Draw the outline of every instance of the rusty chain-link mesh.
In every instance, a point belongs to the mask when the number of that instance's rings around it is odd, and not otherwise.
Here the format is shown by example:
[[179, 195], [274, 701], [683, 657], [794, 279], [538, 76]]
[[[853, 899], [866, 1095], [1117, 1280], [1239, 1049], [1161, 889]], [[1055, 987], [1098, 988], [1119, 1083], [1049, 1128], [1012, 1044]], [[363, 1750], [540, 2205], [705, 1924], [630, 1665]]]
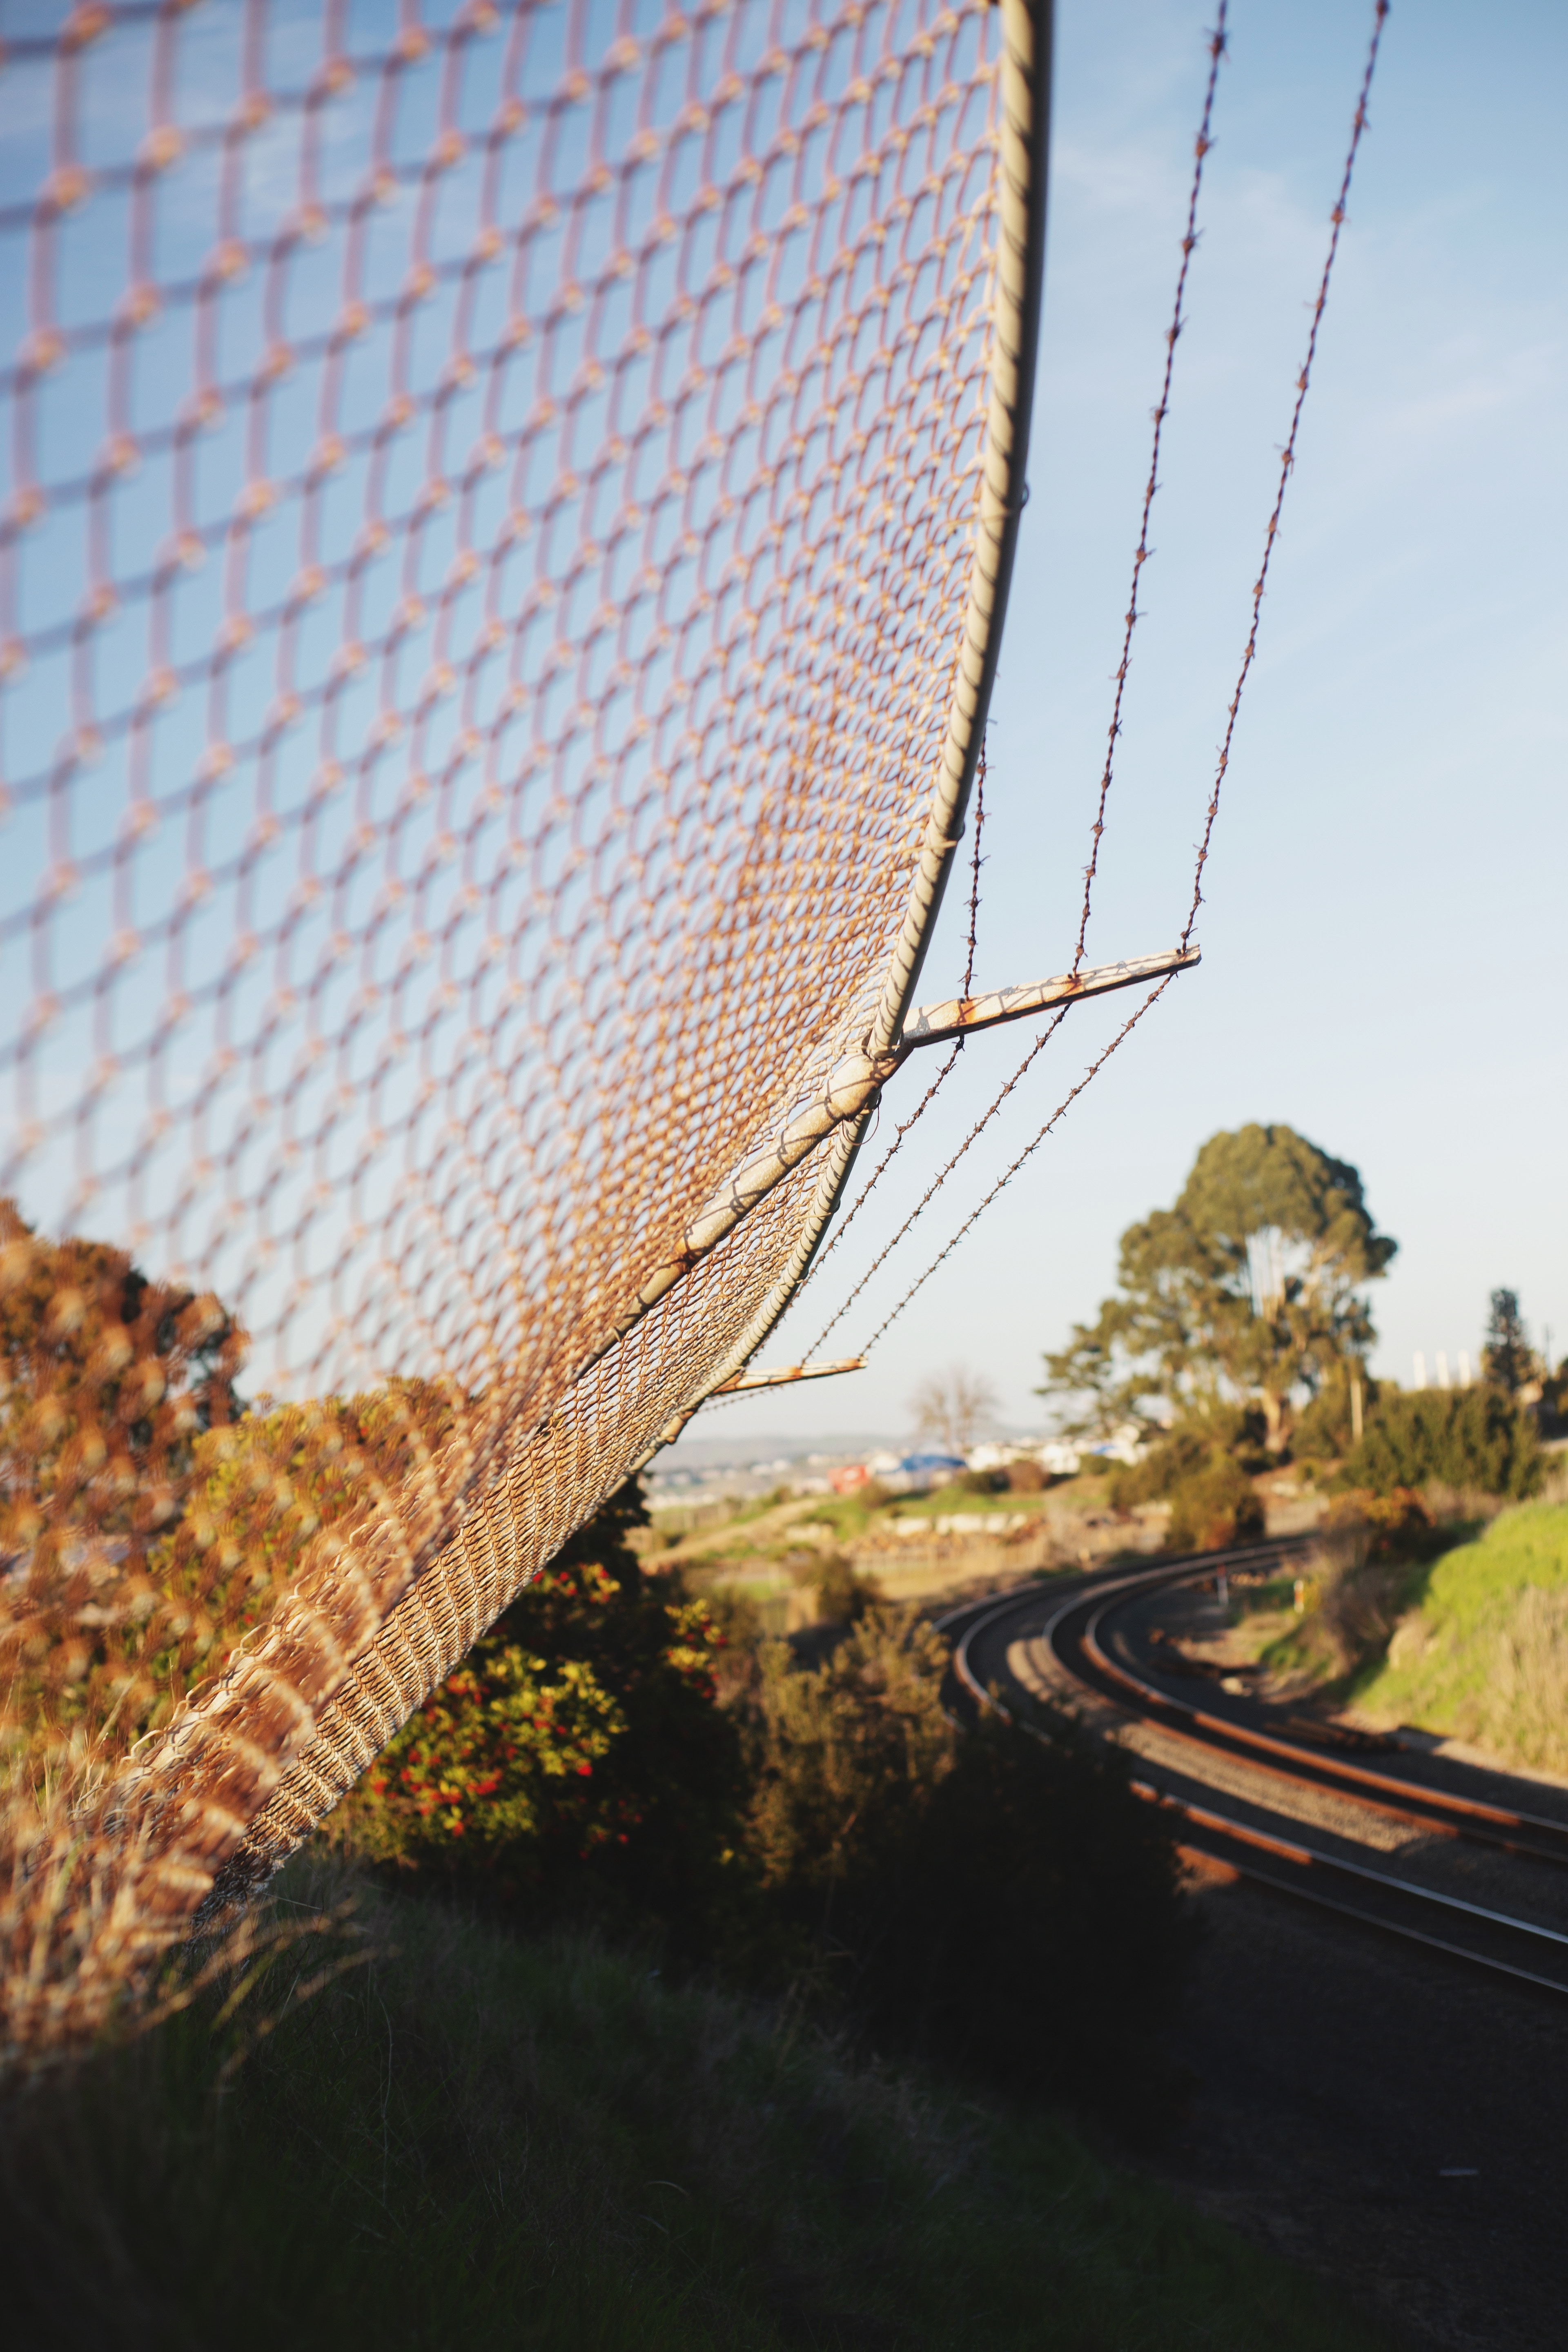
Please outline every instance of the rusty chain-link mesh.
[[[850, 1051], [887, 1052], [920, 967], [978, 754], [1022, 491], [1041, 244], [1047, 14], [1043, 0], [712, 0], [685, 10], [626, 0], [458, 6], [130, 2], [0, 20], [0, 1304], [44, 1282], [55, 1237], [92, 1234], [146, 1265], [166, 1306], [136, 1322], [112, 1251], [42, 1315], [25, 1391], [15, 1350], [5, 1630], [20, 1658], [65, 1628], [84, 1657], [54, 1694], [107, 1826], [35, 1985], [49, 2001], [275, 1867], [548, 1555], [763, 1339], [811, 1257], [865, 1119], [737, 1207], [736, 1180]], [[289, 1575], [266, 1563], [225, 1423], [244, 1326], [247, 1393], [277, 1413], [374, 1391], [394, 1398], [397, 1427], [355, 1422], [353, 1507], [312, 1534], [297, 1499]], [[184, 1543], [186, 1698], [161, 1717], [130, 1634], [159, 1544]], [[129, 1494], [136, 1429], [161, 1464], [205, 1447], [209, 1503], [176, 1534]], [[14, 1864], [8, 1921], [26, 1926], [43, 1869], [36, 1847]], [[108, 1726], [152, 1730], [119, 1760]]]

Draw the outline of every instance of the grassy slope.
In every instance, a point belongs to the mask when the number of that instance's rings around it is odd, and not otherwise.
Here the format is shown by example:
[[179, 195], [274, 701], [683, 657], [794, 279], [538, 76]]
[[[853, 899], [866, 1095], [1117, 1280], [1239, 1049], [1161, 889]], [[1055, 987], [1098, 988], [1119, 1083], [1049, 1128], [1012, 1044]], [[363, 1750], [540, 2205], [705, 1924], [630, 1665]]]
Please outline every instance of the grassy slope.
[[1568, 1770], [1568, 1506], [1547, 1503], [1521, 1506], [1500, 1516], [1479, 1539], [1450, 1551], [1435, 1565], [1422, 1602], [1399, 1624], [1384, 1662], [1355, 1692], [1361, 1706], [1379, 1720], [1401, 1721], [1483, 1745], [1510, 1759], [1545, 1769]]
[[[131, 2347], [538, 2347], [567, 2352], [738, 2352], [784, 2346], [1174, 2352], [1177, 2347], [1348, 2352], [1377, 2342], [1304, 2278], [1092, 2158], [1061, 2123], [974, 2107], [910, 2073], [856, 2063], [808, 2031], [710, 1990], [668, 1988], [641, 1962], [581, 1946], [529, 1947], [454, 1911], [365, 1892], [363, 1904], [397, 1951], [340, 1979], [262, 2042], [217, 2100], [206, 2027], [192, 2016], [0, 2118], [0, 2239], [8, 2310], [30, 2347], [106, 2340]], [[296, 1871], [295, 1896], [321, 1893]]]

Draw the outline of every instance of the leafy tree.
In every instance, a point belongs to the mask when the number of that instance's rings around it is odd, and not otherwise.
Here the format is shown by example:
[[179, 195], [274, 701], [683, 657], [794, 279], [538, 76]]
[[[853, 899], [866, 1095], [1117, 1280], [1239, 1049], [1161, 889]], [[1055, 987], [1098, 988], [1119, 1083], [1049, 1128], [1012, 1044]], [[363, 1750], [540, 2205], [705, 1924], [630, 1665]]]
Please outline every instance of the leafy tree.
[[1384, 1393], [1369, 1418], [1363, 1441], [1352, 1453], [1342, 1474], [1344, 1484], [1386, 1496], [1398, 1489], [1418, 1489], [1429, 1482], [1518, 1500], [1534, 1493], [1543, 1476], [1544, 1462], [1534, 1416], [1519, 1409], [1500, 1389], [1481, 1386], [1460, 1391], [1430, 1391]]
[[1488, 1330], [1482, 1356], [1484, 1378], [1513, 1398], [1531, 1377], [1535, 1366], [1515, 1291], [1500, 1287], [1491, 1293]]
[[1251, 1402], [1261, 1412], [1269, 1451], [1280, 1452], [1289, 1441], [1298, 1398], [1315, 1394], [1349, 1360], [1363, 1358], [1375, 1335], [1361, 1286], [1384, 1273], [1397, 1244], [1376, 1232], [1364, 1202], [1360, 1174], [1283, 1125], [1255, 1125], [1214, 1136], [1202, 1147], [1176, 1204], [1127, 1229], [1120, 1243], [1118, 1295], [1104, 1301], [1093, 1325], [1075, 1325], [1067, 1349], [1047, 1356], [1045, 1393], [1078, 1401], [1078, 1429], [1103, 1428], [1155, 1399], [1177, 1418], [1210, 1420], [1228, 1403]]

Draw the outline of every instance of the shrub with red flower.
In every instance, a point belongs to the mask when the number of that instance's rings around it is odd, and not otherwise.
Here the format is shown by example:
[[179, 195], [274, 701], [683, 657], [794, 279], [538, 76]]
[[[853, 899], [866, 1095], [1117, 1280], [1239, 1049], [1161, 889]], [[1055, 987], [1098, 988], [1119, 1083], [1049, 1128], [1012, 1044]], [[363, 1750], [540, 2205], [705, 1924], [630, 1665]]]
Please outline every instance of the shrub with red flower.
[[717, 1701], [712, 1667], [721, 1638], [703, 1603], [689, 1599], [674, 1576], [645, 1574], [626, 1537], [647, 1515], [634, 1484], [622, 1490], [512, 1605], [374, 1765], [342, 1812], [343, 1833], [358, 1852], [410, 1866], [481, 1869], [509, 1884], [577, 1897], [589, 1889], [667, 1916], [704, 1913], [720, 1882], [733, 1874], [744, 1774], [738, 1732]]
[[453, 1675], [416, 1717], [392, 1756], [380, 1758], [368, 1777], [371, 1795], [416, 1811], [426, 1840], [477, 1839], [492, 1846], [539, 1835], [548, 1819], [575, 1810], [589, 1849], [615, 1834], [618, 1824], [595, 1817], [590, 1794], [572, 1785], [590, 1778], [625, 1727], [625, 1712], [581, 1660], [565, 1660], [557, 1666], [510, 1643], [492, 1646]]

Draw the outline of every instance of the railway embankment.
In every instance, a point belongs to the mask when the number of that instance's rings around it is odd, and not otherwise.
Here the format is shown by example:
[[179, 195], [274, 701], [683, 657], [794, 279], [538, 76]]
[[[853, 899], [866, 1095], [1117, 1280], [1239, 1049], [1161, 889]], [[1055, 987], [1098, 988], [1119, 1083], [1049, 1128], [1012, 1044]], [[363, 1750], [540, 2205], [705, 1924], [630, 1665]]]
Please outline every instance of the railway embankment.
[[1383, 1654], [1358, 1677], [1352, 1692], [1357, 1718], [1373, 1726], [1407, 1725], [1468, 1749], [1482, 1750], [1517, 1768], [1568, 1778], [1568, 1503], [1531, 1503], [1505, 1512], [1473, 1539], [1436, 1559], [1420, 1593], [1394, 1627]]
[[[1273, 1544], [1197, 1561], [1123, 1568], [970, 1611], [953, 1626], [956, 1679], [974, 1703], [985, 1693], [1017, 1714], [1066, 1707], [1129, 1753], [1136, 1787], [1177, 1823], [1204, 1937], [1174, 2033], [1193, 2086], [1187, 2112], [1160, 2167], [1196, 2204], [1356, 2288], [1415, 2339], [1464, 2352], [1561, 2344], [1560, 2282], [1552, 2255], [1568, 2167], [1555, 2123], [1568, 2067], [1568, 1791], [1387, 1730], [1348, 1724], [1301, 1682], [1234, 1655], [1228, 1640], [1249, 1599], [1271, 1603], [1321, 1570], [1310, 1546]], [[1539, 1558], [1553, 1522], [1521, 1513], [1498, 1523], [1491, 1556]]]

